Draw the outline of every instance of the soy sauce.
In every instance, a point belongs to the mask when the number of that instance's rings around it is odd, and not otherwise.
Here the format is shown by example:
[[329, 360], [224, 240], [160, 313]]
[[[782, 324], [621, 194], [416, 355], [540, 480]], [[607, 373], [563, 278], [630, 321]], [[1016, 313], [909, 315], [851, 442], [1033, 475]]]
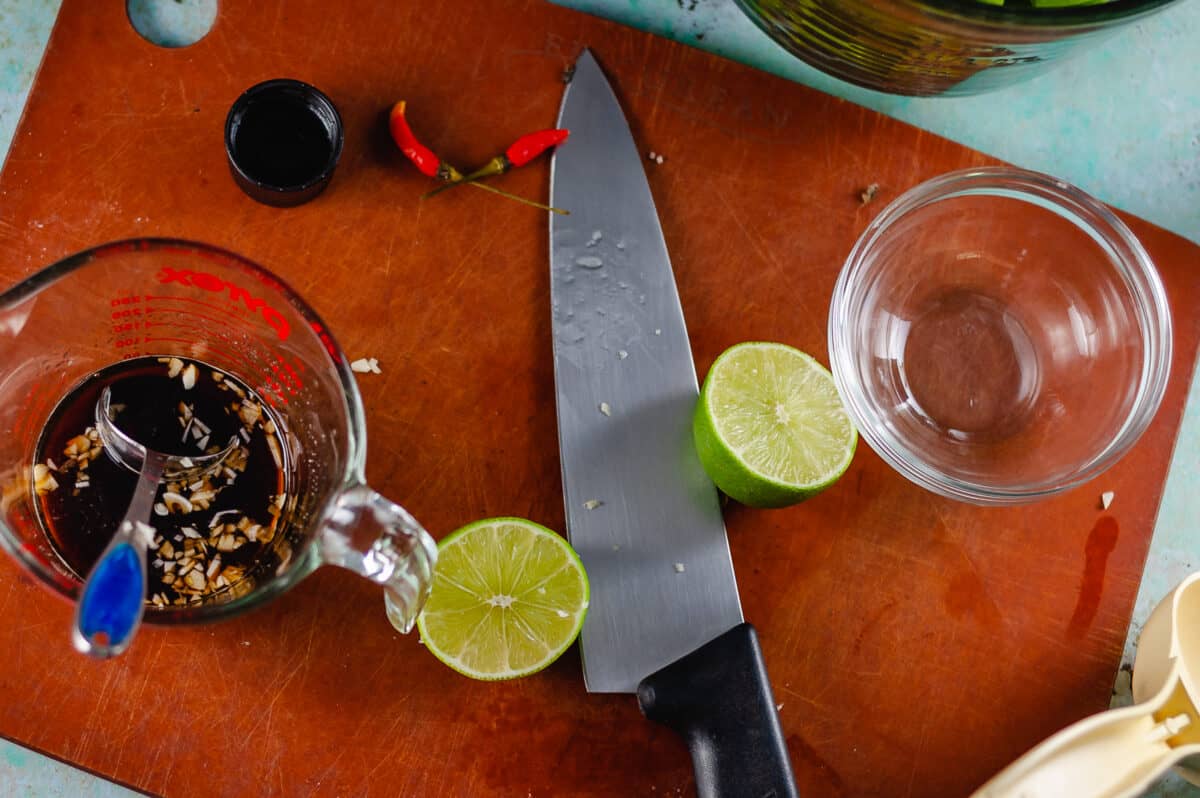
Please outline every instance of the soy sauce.
[[193, 359], [143, 357], [110, 365], [88, 376], [62, 399], [52, 413], [37, 445], [36, 462], [48, 478], [37, 483], [39, 518], [57, 555], [77, 576], [86, 577], [126, 513], [138, 476], [106, 452], [95, 422], [96, 403], [105, 385], [111, 389], [111, 419], [131, 438], [158, 451], [186, 458], [220, 451], [236, 438], [238, 447], [216, 467], [186, 480], [164, 479], [156, 495], [153, 514], [147, 520], [155, 532], [148, 554], [148, 602], [157, 607], [195, 604], [250, 591], [256, 575], [279, 564], [276, 549], [289, 505], [289, 456], [285, 426], [262, 397], [234, 375]]
[[297, 187], [311, 182], [327, 168], [332, 157], [335, 145], [328, 127], [315, 112], [297, 98], [289, 96], [258, 98], [248, 106], [240, 122], [234, 143], [236, 159], [248, 176], [264, 184], [279, 187]]

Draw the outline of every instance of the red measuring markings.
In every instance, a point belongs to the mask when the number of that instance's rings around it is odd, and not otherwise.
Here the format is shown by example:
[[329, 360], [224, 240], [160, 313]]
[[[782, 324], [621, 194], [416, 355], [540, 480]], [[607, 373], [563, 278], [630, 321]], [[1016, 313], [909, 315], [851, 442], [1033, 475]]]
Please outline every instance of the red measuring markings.
[[[166, 321], [153, 322], [157, 325], [172, 325], [178, 327], [183, 326], [183, 321], [194, 319], [203, 319], [221, 326], [227, 326], [227, 321], [222, 318], [193, 310], [179, 310], [168, 308], [147, 308], [147, 314], [174, 314], [180, 317], [181, 321], [174, 322]], [[242, 317], [229, 313], [220, 308], [216, 308], [222, 315], [226, 315], [238, 321], [245, 321]]]
[[[273, 364], [269, 357], [265, 357], [262, 348], [247, 350], [242, 342], [223, 330], [216, 331], [199, 329], [193, 343], [200, 343], [215, 354], [219, 354], [224, 364], [236, 363], [239, 369], [240, 378], [249, 384], [253, 383], [249, 376], [256, 375], [259, 383], [254, 388], [267, 399], [269, 404], [275, 405], [268, 392], [274, 391], [286, 405], [288, 401], [282, 392], [282, 385], [268, 374], [268, 368], [272, 368]], [[278, 354], [269, 348], [264, 350], [277, 358]]]
[[[277, 405], [270, 392], [275, 393], [284, 404], [289, 404], [278, 382], [267, 377], [262, 364], [251, 360], [242, 351], [236, 343], [202, 330], [195, 338], [186, 338], [171, 336], [146, 336], [145, 343], [175, 343], [187, 345], [190, 349], [200, 346], [218, 356], [223, 370], [227, 370], [248, 384], [252, 384], [249, 375], [258, 375], [260, 384], [255, 390], [273, 407]], [[180, 354], [176, 356], [204, 360], [204, 354]], [[123, 355], [122, 359], [127, 359], [146, 353], [140, 352]], [[165, 357], [167, 353], [159, 353]]]
[[142, 319], [143, 313], [141, 305], [143, 298], [139, 293], [112, 297], [110, 301], [112, 326], [111, 331], [114, 337], [113, 344], [120, 349], [135, 345], [141, 342], [139, 337], [129, 334], [142, 329], [143, 323]]
[[244, 288], [232, 282], [210, 273], [179, 269], [164, 266], [156, 276], [161, 284], [179, 284], [190, 287], [195, 287], [213, 293], [228, 293], [228, 298], [234, 302], [241, 302], [253, 313], [258, 313], [267, 325], [274, 329], [280, 341], [286, 340], [290, 334], [290, 326], [286, 318], [277, 310], [269, 305], [266, 300], [252, 295]]
[[[239, 321], [245, 321], [244, 314], [233, 311], [227, 306], [190, 297], [165, 295], [147, 295], [145, 299], [161, 302], [181, 302], [210, 309], [230, 318]], [[147, 307], [144, 313], [194, 313], [194, 311], [165, 307]]]
[[275, 355], [277, 359], [278, 363], [272, 365], [272, 370], [279, 378], [281, 383], [281, 387], [285, 386], [287, 393], [294, 395], [298, 393], [303, 387], [303, 382], [299, 375], [288, 360], [281, 354], [276, 351]]
[[270, 368], [275, 378], [275, 382], [281, 390], [286, 383], [292, 393], [295, 393], [294, 384], [290, 375], [284, 371], [279, 362], [270, 363]]
[[[206, 335], [205, 331], [200, 331], [199, 335], [189, 338], [169, 336], [147, 336], [147, 342], [162, 342], [186, 344], [190, 347], [202, 345], [221, 357], [223, 364], [235, 363], [241, 371], [240, 377], [244, 379], [250, 374], [258, 372], [258, 368], [233, 344], [223, 342], [219, 339]], [[192, 355], [180, 355], [188, 358]]]
[[313, 321], [310, 326], [318, 336], [331, 358], [335, 363], [339, 361], [340, 357], [339, 351], [331, 336], [323, 329], [322, 325], [317, 322]]
[[293, 394], [297, 393], [303, 386], [303, 383], [299, 376], [289, 363], [280, 356], [280, 359], [285, 368], [285, 372], [284, 376], [288, 383], [288, 391]]
[[273, 408], [277, 407], [277, 400], [285, 405], [289, 403], [286, 397], [278, 388], [276, 384], [267, 384], [260, 392], [260, 396], [262, 396], [269, 405]]
[[[174, 315], [180, 317], [175, 321], [153, 321], [147, 318], [141, 324], [147, 329], [154, 327], [168, 327], [177, 332], [185, 332], [189, 326], [187, 322], [202, 319], [223, 327], [227, 326], [229, 319], [240, 322], [246, 321], [243, 315], [230, 311], [227, 307], [187, 297], [146, 295], [146, 300], [186, 302], [189, 306], [198, 305], [216, 312], [219, 316], [206, 314], [193, 309], [179, 309], [159, 306], [153, 307], [148, 306], [143, 310], [146, 316], [153, 314], [161, 318], [164, 315]], [[200, 340], [211, 340], [212, 330], [197, 329], [197, 338], [187, 343], [195, 343]], [[147, 334], [145, 342], [175, 340], [168, 337]]]
[[[247, 374], [259, 374], [263, 389], [262, 394], [270, 404], [288, 403], [287, 394], [296, 395], [304, 384], [295, 368], [279, 353], [273, 353], [278, 363], [255, 364], [242, 353], [240, 345], [227, 335], [210, 329], [189, 329], [188, 321], [204, 320], [222, 327], [230, 320], [243, 321], [247, 311], [262, 318], [281, 341], [290, 336], [290, 326], [285, 318], [264, 299], [254, 296], [237, 284], [209, 273], [163, 267], [156, 277], [163, 285], [176, 283], [218, 294], [227, 294], [229, 302], [240, 303], [241, 307], [186, 296], [149, 294], [118, 297], [112, 300], [113, 334], [121, 335], [140, 330], [147, 330], [145, 338], [131, 337], [115, 341], [116, 346], [123, 348], [140, 343], [179, 343], [193, 346], [202, 343], [225, 361], [235, 363]], [[312, 326], [331, 356], [336, 359], [338, 350], [319, 324], [313, 322]], [[156, 335], [149, 332], [153, 327], [171, 327], [171, 335]], [[282, 291], [282, 286], [274, 281], [259, 279], [268, 288]], [[150, 320], [152, 314], [160, 319], [175, 313], [179, 320]], [[164, 306], [168, 302], [187, 303], [183, 308]], [[182, 337], [193, 332], [196, 338]], [[196, 308], [203, 308], [213, 314], [202, 312]], [[133, 355], [123, 354], [125, 360]]]

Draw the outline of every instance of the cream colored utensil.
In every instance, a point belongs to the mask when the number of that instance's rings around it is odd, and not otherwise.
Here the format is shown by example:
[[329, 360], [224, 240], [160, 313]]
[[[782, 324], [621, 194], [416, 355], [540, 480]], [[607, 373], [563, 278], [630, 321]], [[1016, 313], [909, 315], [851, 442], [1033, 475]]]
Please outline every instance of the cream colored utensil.
[[[1200, 644], [1200, 572], [1189, 576], [1158, 604], [1140, 635], [1133, 673], [1134, 705], [1097, 714], [1071, 725], [1039, 744], [980, 788], [972, 798], [1132, 798], [1140, 794], [1169, 767], [1200, 751]], [[1180, 766], [1181, 775], [1200, 786], [1200, 771]]]

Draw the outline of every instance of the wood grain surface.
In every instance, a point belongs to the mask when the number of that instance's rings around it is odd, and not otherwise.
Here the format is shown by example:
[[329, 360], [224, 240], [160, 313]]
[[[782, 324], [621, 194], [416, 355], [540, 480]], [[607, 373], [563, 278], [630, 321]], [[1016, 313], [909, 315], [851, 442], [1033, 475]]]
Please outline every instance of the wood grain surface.
[[[724, 347], [750, 338], [789, 342], [826, 360], [826, 311], [838, 267], [871, 216], [899, 192], [936, 174], [990, 159], [872, 112], [695, 50], [552, 6], [522, 0], [223, 3], [214, 31], [194, 46], [168, 51], [145, 42], [129, 27], [122, 4], [66, 0], [0, 183], [0, 277], [7, 284], [70, 252], [112, 239], [144, 234], [195, 238], [239, 252], [281, 274], [324, 315], [350, 357], [378, 357], [384, 373], [360, 377], [371, 439], [368, 474], [377, 489], [405, 504], [437, 537], [481, 516], [517, 514], [563, 529], [553, 398], [546, 218], [526, 207], [462, 187], [422, 203], [428, 183], [393, 150], [383, 121], [390, 103], [405, 97], [415, 127], [439, 153], [461, 166], [481, 163], [521, 133], [553, 123], [562, 89], [561, 74], [582, 45], [592, 46], [617, 87], [639, 143], [666, 158], [648, 166], [701, 375]], [[1130, 222], [1162, 269], [1175, 311], [1176, 365], [1164, 406], [1138, 446], [1100, 481], [1050, 501], [1018, 509], [978, 509], [931, 496], [894, 474], [865, 444], [837, 487], [792, 510], [758, 512], [731, 505], [726, 516], [746, 616], [758, 627], [800, 788], [804, 796], [952, 796], [965, 794], [1045, 735], [1107, 705], [1196, 353], [1200, 298], [1197, 247], [1139, 220]], [[665, 796], [695, 793], [687, 751], [670, 733], [641, 719], [632, 696], [587, 695], [574, 650], [543, 674], [516, 683], [478, 684], [455, 674], [387, 625], [378, 588], [344, 571], [324, 569], [266, 608], [218, 625], [187, 630], [144, 629], [129, 654], [103, 664], [73, 654], [68, 640], [71, 610], [4, 559], [0, 566], [0, 734], [140, 789], [169, 796]], [[280, 75], [308, 80], [332, 96], [346, 122], [346, 149], [329, 191], [309, 205], [282, 211], [253, 203], [230, 180], [222, 147], [224, 113], [243, 88]], [[544, 161], [503, 177], [496, 185], [544, 200], [549, 169]], [[861, 208], [859, 194], [871, 182], [881, 186], [874, 203]], [[1097, 507], [1101, 489], [1118, 496], [1108, 512]]]

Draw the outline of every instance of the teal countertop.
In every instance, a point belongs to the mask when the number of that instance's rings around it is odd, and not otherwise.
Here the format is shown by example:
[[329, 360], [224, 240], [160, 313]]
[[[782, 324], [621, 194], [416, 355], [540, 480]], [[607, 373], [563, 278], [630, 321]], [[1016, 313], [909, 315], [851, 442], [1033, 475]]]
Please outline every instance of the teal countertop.
[[559, 0], [560, 3], [714, 52], [858, 103], [1023, 167], [1053, 173], [1110, 203], [1200, 243], [1200, 0], [1190, 0], [1119, 32], [1040, 77], [1012, 88], [967, 98], [912, 98], [892, 96], [853, 86], [810, 68], [773, 43], [729, 0]]
[[[1016, 164], [1056, 174], [1108, 202], [1200, 243], [1200, 0], [1190, 0], [1117, 33], [1045, 75], [1020, 86], [972, 98], [898, 98], [855, 87], [826, 76], [791, 57], [752, 25], [729, 0], [560, 0], [563, 4], [714, 52], [869, 107]], [[1200, 511], [1200, 382], [1192, 388], [1129, 635], [1124, 666], [1132, 663], [1135, 638], [1153, 606], [1190, 571], [1193, 554], [1200, 555], [1200, 542], [1191, 531]], [[7, 152], [61, 0], [0, 0], [0, 160]], [[136, 793], [0, 739], [0, 796], [16, 798], [126, 798]], [[168, 29], [194, 27], [215, 8], [212, 0], [130, 0], [134, 14]], [[1147, 794], [1159, 798], [1200, 794], [1199, 790], [1170, 775]], [[1128, 703], [1128, 678], [1118, 678], [1113, 704]]]

